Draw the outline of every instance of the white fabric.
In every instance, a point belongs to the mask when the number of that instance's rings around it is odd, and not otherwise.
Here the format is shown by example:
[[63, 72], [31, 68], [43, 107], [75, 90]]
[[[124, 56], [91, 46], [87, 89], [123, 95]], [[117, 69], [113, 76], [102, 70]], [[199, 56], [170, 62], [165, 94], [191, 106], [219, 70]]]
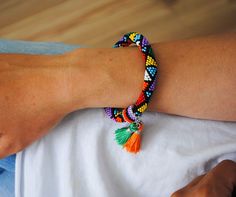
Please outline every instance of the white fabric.
[[127, 125], [127, 123], [117, 123], [108, 118], [102, 109], [85, 109], [68, 114], [47, 136], [33, 144], [21, 153], [17, 154], [16, 165], [16, 197], [75, 197], [79, 196], [84, 197], [128, 197], [132, 196], [139, 197], [169, 197], [171, 193], [182, 187], [195, 177], [209, 170], [219, 162], [224, 159], [231, 159], [236, 161], [236, 123], [200, 120], [156, 113], [146, 112], [143, 114], [144, 128], [142, 139], [142, 151], [136, 155], [129, 154], [116, 144], [113, 132], [118, 128]]

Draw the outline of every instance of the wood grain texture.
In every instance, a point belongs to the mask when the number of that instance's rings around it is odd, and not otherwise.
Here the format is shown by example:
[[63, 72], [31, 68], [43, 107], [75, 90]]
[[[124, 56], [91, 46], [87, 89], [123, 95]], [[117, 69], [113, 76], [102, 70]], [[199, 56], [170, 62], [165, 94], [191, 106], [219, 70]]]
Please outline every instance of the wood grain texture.
[[223, 32], [236, 31], [236, 0], [85, 0], [25, 0], [0, 0], [0, 38], [39, 41], [52, 41], [87, 45], [95, 47], [109, 47], [125, 33], [131, 31], [137, 31], [147, 36], [151, 42], [157, 42], [197, 36]]

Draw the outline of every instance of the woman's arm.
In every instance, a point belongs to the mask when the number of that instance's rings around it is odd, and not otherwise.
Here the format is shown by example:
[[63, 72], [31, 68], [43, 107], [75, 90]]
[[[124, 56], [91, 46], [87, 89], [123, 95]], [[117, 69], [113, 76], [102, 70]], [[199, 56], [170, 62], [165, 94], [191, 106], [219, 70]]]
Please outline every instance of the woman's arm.
[[[139, 51], [135, 46], [126, 48], [88, 48], [78, 49], [62, 55], [35, 55], [13, 54], [0, 54], [0, 158], [18, 152], [36, 140], [47, 134], [51, 128], [70, 112], [83, 108], [102, 107], [125, 107], [135, 102], [142, 89], [144, 70], [144, 63]], [[163, 43], [157, 43], [152, 45], [159, 63], [159, 77], [156, 90], [151, 100], [148, 110], [180, 115], [197, 118], [231, 121], [236, 121], [236, 63], [236, 34], [227, 34], [215, 36]]]
[[[190, 117], [204, 119], [231, 121], [236, 121], [236, 34], [227, 34], [161, 43], [156, 43], [152, 44], [156, 57], [159, 62], [158, 71], [158, 82], [148, 108], [149, 111], [156, 111]], [[81, 93], [83, 92], [86, 107], [125, 107], [135, 102], [141, 91], [143, 82], [144, 70], [144, 62], [139, 51], [136, 47], [130, 47], [126, 48], [86, 48], [76, 50], [69, 54], [72, 60], [71, 81], [73, 87], [72, 96], [75, 110], [77, 104], [80, 105]], [[83, 76], [79, 75], [83, 72]]]

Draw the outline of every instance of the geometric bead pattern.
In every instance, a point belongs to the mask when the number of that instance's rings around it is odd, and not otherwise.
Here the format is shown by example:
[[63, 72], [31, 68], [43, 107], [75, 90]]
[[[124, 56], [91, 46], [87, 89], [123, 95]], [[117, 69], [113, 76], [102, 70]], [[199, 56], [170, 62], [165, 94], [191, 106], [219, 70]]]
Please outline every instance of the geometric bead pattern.
[[[144, 80], [142, 88], [142, 91], [139, 96], [135, 104], [131, 105], [126, 108], [112, 108], [108, 107], [104, 108], [106, 114], [112, 119], [117, 122], [126, 122], [126, 120], [135, 120], [134, 116], [139, 117], [137, 116], [141, 116], [143, 112], [147, 109], [150, 99], [155, 88], [157, 79], [157, 67], [158, 65], [156, 60], [155, 59], [153, 51], [148, 41], [143, 35], [136, 32], [130, 32], [126, 34], [119, 40], [119, 41], [114, 44], [113, 48], [121, 47], [127, 47], [133, 43], [137, 45], [141, 53], [144, 60], [145, 66]], [[127, 110], [126, 113], [122, 110]]]
[[155, 60], [150, 56], [147, 56], [146, 64], [147, 66], [152, 65], [156, 66], [157, 64]]
[[144, 79], [146, 81], [151, 81], [152, 79], [147, 71], [148, 70], [145, 70]]
[[150, 66], [148, 67], [147, 68], [148, 72], [150, 73], [152, 77], [154, 77], [156, 73], [157, 69], [155, 69], [155, 67]]
[[147, 103], [146, 103], [139, 108], [138, 109], [139, 112], [143, 113], [147, 108]]

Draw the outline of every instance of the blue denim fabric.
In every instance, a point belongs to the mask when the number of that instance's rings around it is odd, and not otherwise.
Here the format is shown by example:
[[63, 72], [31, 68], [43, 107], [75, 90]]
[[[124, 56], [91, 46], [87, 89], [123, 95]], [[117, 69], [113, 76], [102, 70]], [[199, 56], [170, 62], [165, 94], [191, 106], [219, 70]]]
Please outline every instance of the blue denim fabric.
[[10, 156], [1, 160], [0, 161], [0, 196], [6, 197], [10, 197], [14, 196], [14, 185], [15, 167], [15, 155], [11, 155], [13, 156]]
[[[63, 53], [80, 47], [82, 46], [74, 45], [67, 45], [62, 43], [48, 42], [35, 42], [27, 41], [7, 40], [0, 40], [0, 53], [14, 53], [35, 54], [58, 54]], [[14, 197], [15, 195], [15, 161], [16, 155], [12, 155], [10, 156], [5, 158], [1, 160], [0, 161], [0, 196], [3, 197]]]

